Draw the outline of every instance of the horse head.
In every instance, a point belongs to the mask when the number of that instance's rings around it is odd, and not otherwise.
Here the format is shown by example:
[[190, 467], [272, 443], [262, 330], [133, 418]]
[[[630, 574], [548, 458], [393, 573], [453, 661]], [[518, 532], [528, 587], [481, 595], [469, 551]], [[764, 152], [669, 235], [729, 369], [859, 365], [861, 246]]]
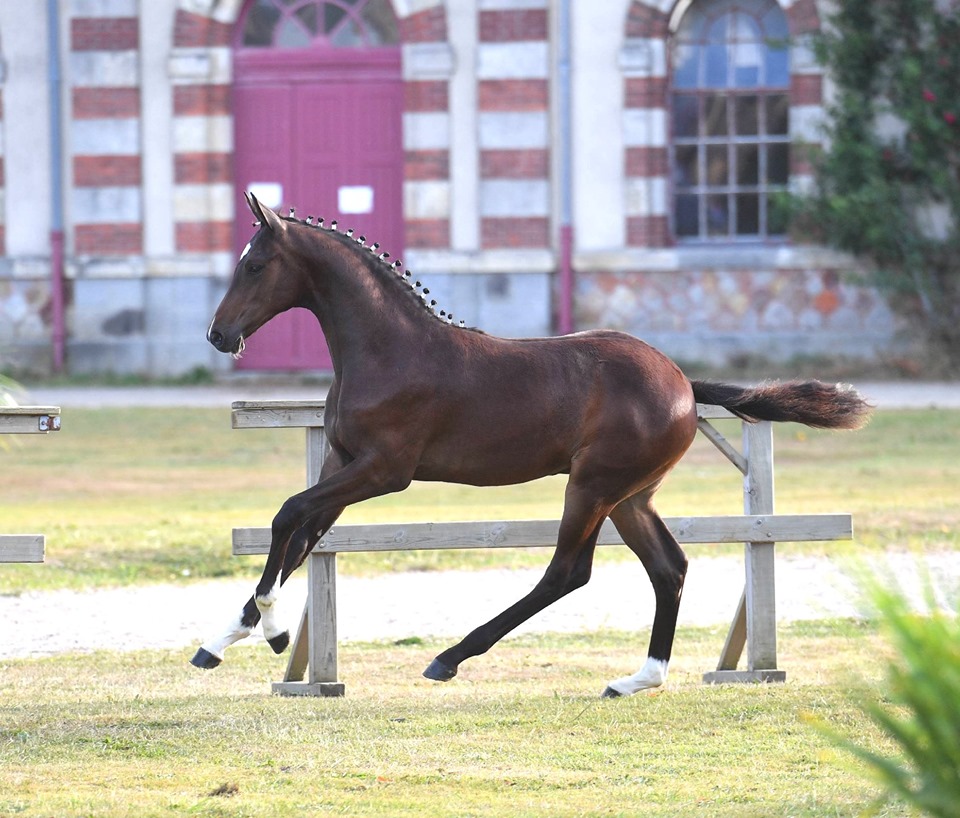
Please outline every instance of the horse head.
[[215, 313], [207, 332], [207, 340], [219, 351], [239, 356], [244, 347], [245, 339], [276, 315], [297, 305], [291, 273], [292, 259], [288, 258], [290, 251], [289, 242], [285, 241], [289, 225], [267, 206], [261, 204], [252, 193], [245, 193], [246, 200], [259, 225], [259, 230], [243, 250], [236, 266], [230, 285]]

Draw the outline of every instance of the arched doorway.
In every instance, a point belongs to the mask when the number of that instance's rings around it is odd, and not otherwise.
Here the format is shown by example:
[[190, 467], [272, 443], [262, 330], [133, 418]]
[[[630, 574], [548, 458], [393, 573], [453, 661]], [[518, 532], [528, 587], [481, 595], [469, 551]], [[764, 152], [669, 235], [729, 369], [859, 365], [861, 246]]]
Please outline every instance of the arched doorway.
[[[237, 24], [234, 46], [234, 112], [237, 227], [235, 244], [238, 255], [253, 233], [246, 220], [243, 190], [252, 190], [272, 207], [296, 207], [299, 216], [321, 216], [364, 234], [395, 256], [402, 252], [403, 230], [402, 195], [403, 168], [401, 56], [395, 16], [388, 0], [249, 0]], [[252, 337], [236, 367], [249, 370], [297, 370], [330, 369], [330, 358], [314, 317], [302, 310], [293, 310], [272, 320]]]

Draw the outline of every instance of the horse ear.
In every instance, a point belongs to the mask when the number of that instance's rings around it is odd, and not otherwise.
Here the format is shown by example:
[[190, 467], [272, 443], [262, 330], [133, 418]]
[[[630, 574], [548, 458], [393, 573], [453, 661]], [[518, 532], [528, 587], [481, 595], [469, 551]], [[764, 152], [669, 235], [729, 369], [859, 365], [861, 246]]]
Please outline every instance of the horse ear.
[[283, 231], [283, 224], [275, 212], [267, 206], [260, 203], [254, 194], [245, 192], [245, 197], [252, 212], [260, 224], [275, 232]]

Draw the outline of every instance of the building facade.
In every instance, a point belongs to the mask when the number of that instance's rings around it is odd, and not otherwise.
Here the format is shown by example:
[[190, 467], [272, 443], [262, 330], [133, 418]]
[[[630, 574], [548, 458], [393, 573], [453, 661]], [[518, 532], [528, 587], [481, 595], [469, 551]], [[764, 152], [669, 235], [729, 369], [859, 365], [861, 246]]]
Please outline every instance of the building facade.
[[827, 353], [872, 359], [889, 348], [898, 327], [880, 296], [846, 281], [850, 261], [822, 249], [794, 245], [785, 234], [779, 194], [810, 182], [809, 147], [817, 144], [826, 85], [808, 45], [822, 18], [816, 0], [188, 0], [66, 0], [29, 4], [0, 0], [2, 174], [0, 178], [0, 364], [44, 370], [60, 358], [68, 371], [178, 375], [194, 369], [315, 370], [328, 364], [313, 319], [290, 313], [258, 332], [240, 362], [218, 355], [204, 340], [205, 329], [252, 229], [241, 193], [253, 189], [266, 203], [356, 227], [415, 272], [459, 320], [503, 336], [539, 335], [600, 326], [627, 330], [683, 360], [723, 363], [746, 352], [774, 359]]

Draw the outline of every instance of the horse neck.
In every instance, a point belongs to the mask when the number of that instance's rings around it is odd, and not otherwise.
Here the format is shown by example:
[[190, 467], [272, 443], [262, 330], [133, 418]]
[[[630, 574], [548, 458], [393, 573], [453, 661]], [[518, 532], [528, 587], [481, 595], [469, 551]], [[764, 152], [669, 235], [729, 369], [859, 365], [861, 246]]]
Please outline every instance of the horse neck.
[[334, 235], [325, 235], [321, 255], [313, 253], [307, 276], [308, 296], [303, 306], [311, 310], [318, 319], [329, 347], [335, 371], [339, 372], [345, 366], [374, 368], [384, 361], [417, 349], [437, 322], [388, 266], [374, 257], [367, 258], [368, 251], [353, 247]]

